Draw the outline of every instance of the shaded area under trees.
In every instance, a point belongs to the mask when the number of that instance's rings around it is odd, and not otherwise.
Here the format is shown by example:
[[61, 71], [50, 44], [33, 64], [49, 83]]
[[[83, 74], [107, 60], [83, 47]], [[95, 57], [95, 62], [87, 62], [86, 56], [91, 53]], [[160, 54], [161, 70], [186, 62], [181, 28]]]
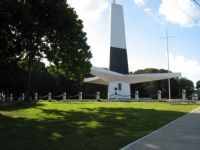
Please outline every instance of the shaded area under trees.
[[[58, 85], [56, 78], [67, 80], [61, 83], [74, 81], [75, 82], [81, 83], [85, 74], [89, 72], [91, 64], [90, 63], [90, 59], [92, 55], [86, 42], [87, 41], [86, 34], [83, 30], [83, 25], [73, 8], [68, 5], [66, 0], [42, 0], [44, 1], [36, 0], [2, 0], [0, 3], [0, 18], [1, 22], [0, 27], [0, 61], [1, 59], [0, 67], [1, 71], [0, 76], [1, 89], [10, 92], [20, 92], [26, 90], [26, 95], [28, 100], [32, 91], [38, 90], [43, 91], [49, 90], [57, 87], [59, 92], [63, 87], [62, 84]], [[43, 64], [40, 63], [44, 57], [46, 59], [50, 62], [49, 68], [45, 68]], [[51, 68], [51, 72], [46, 70]], [[52, 72], [53, 69], [54, 75]]]

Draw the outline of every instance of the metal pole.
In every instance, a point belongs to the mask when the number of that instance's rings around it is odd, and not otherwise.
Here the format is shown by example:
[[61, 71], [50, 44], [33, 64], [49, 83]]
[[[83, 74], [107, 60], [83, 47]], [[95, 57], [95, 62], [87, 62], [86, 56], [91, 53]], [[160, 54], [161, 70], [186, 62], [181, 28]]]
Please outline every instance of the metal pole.
[[[168, 39], [169, 38], [167, 29], [166, 28], [166, 32], [167, 46], [167, 50], [168, 64], [168, 74], [169, 72], [169, 68], [170, 70], [169, 63], [169, 52]], [[168, 90], [169, 96], [168, 94], [169, 97], [169, 101], [171, 98], [171, 89], [170, 82], [170, 78], [168, 78]]]
[[[159, 37], [162, 39], [166, 39], [167, 41], [166, 45], [167, 43], [167, 52], [168, 66], [168, 73], [170, 72], [169, 69], [170, 71], [170, 66], [169, 62], [170, 64], [169, 51], [169, 45], [168, 47], [169, 43], [168, 45], [169, 39], [169, 38], [173, 38], [175, 36], [170, 36], [169, 37], [168, 32], [166, 28], [166, 36], [164, 37]], [[170, 78], [168, 78], [168, 95], [170, 97], [168, 97], [170, 101], [171, 97], [171, 91]]]

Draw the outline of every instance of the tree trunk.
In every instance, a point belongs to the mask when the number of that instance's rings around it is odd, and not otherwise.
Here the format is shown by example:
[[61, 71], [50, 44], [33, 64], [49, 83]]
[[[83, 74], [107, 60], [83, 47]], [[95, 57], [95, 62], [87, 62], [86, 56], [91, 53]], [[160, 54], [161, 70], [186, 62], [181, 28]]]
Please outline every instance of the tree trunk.
[[33, 58], [31, 54], [30, 55], [28, 58], [28, 77], [27, 84], [26, 97], [26, 101], [31, 101], [32, 100], [31, 95], [31, 89], [32, 75], [32, 65], [33, 61], [32, 63], [33, 59]]

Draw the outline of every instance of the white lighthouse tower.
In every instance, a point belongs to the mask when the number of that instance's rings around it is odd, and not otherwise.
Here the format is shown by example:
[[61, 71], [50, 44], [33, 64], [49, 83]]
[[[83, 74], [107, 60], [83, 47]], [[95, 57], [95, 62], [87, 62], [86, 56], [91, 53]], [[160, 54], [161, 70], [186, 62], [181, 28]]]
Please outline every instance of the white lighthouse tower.
[[[109, 69], [112, 71], [123, 74], [129, 74], [128, 63], [126, 46], [126, 42], [125, 29], [124, 20], [123, 7], [120, 5], [113, 2], [111, 5], [111, 20], [110, 39], [110, 64]], [[118, 98], [126, 98], [130, 99], [131, 97], [130, 88], [130, 84], [128, 83], [118, 81], [114, 81], [109, 83], [108, 91], [108, 95], [109, 99], [111, 98], [115, 98], [115, 94], [114, 96], [113, 93], [117, 93], [118, 94]]]
[[108, 87], [108, 99], [115, 99], [117, 94], [118, 99], [131, 99], [130, 84], [131, 84], [147, 82], [160, 80], [173, 78], [181, 76], [181, 74], [179, 73], [164, 73], [142, 74], [129, 74], [128, 63], [127, 55], [126, 40], [125, 31], [124, 18], [123, 9], [122, 5], [116, 4], [114, 0], [111, 6], [111, 12], [110, 45], [110, 61], [109, 70], [101, 68], [95, 67], [91, 67], [91, 71], [90, 73], [96, 77], [86, 78], [85, 77], [84, 82], [90, 83], [107, 85]]

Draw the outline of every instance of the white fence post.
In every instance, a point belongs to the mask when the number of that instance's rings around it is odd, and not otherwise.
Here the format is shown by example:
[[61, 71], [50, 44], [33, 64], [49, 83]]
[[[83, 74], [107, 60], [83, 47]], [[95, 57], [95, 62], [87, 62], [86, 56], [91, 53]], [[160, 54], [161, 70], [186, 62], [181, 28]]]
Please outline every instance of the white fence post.
[[21, 101], [24, 101], [25, 100], [25, 96], [23, 92], [21, 98]]
[[66, 99], [66, 92], [63, 92], [63, 101], [67, 100]]
[[98, 90], [96, 93], [96, 100], [100, 100], [100, 92]]
[[38, 99], [38, 93], [34, 93], [34, 100], [37, 101]]
[[51, 100], [51, 92], [49, 92], [48, 95], [48, 100]]
[[161, 100], [162, 99], [161, 92], [162, 94], [161, 90], [158, 90], [158, 100]]
[[11, 92], [10, 97], [10, 102], [14, 101], [13, 100], [13, 94]]
[[5, 101], [5, 96], [3, 91], [2, 93], [2, 99], [4, 103]]
[[186, 100], [186, 90], [183, 89], [182, 92], [182, 100]]
[[79, 92], [79, 100], [82, 101], [82, 92]]
[[135, 91], [135, 100], [139, 100], [139, 92], [137, 91]]
[[116, 90], [115, 95], [115, 100], [118, 100], [118, 94]]

